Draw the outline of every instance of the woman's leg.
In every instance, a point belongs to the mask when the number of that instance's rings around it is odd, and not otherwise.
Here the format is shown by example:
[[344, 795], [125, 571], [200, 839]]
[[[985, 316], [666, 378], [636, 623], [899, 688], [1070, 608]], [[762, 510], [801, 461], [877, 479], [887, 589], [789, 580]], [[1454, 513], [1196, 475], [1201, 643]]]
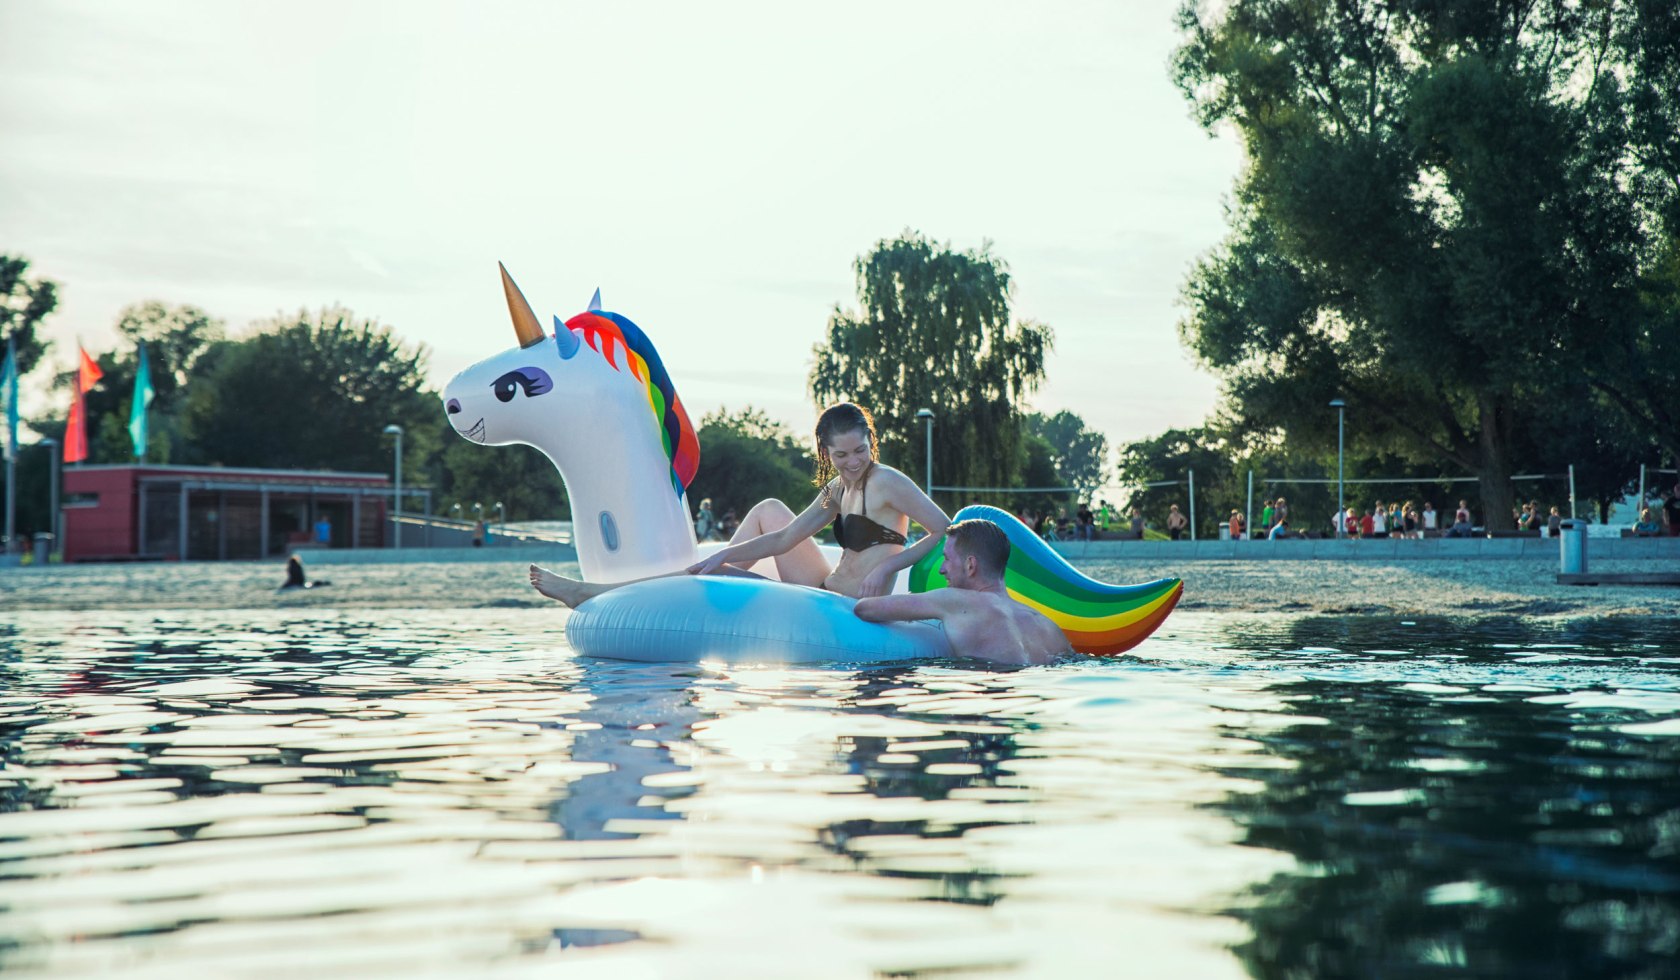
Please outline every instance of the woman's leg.
[[[534, 564], [529, 567], [530, 583], [540, 593], [573, 608], [597, 595], [644, 579], [607, 583], [588, 582], [563, 576]], [[820, 587], [832, 570], [813, 539], [805, 539], [789, 552], [775, 557], [779, 579], [788, 583]], [[793, 520], [794, 513], [779, 500], [769, 499], [756, 504], [742, 522], [730, 543], [736, 543], [781, 529]], [[750, 571], [729, 566], [733, 570], [722, 574], [753, 575]]]
[[[610, 583], [592, 583], [560, 575], [542, 567], [533, 564], [528, 567], [531, 585], [541, 594], [574, 608], [583, 602], [603, 593], [627, 585], [656, 578], [685, 574], [687, 572], [674, 572], [667, 575]], [[759, 578], [764, 577], [733, 566], [724, 566], [724, 570], [713, 574], [744, 577]]]
[[[774, 557], [780, 581], [819, 588], [833, 570], [814, 539], [807, 538], [786, 553]], [[730, 541], [732, 545], [764, 534], [778, 531], [792, 522], [796, 515], [788, 506], [778, 499], [767, 499], [755, 505], [748, 513]]]

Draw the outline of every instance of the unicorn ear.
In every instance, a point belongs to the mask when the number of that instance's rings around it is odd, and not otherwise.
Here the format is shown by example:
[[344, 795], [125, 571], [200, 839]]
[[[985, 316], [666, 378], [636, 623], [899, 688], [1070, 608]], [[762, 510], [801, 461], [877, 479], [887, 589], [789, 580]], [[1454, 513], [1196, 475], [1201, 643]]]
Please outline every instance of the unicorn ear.
[[562, 359], [569, 359], [576, 354], [581, 342], [577, 337], [556, 314], [554, 318], [555, 330], [555, 339]]
[[600, 312], [602, 309], [601, 293], [599, 287], [597, 287], [587, 308], [588, 312]]

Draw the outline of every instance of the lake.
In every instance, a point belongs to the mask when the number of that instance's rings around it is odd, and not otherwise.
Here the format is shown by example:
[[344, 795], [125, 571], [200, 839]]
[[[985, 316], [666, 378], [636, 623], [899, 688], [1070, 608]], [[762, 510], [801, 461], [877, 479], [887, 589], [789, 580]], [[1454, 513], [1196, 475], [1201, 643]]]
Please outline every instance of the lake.
[[1550, 621], [1178, 613], [1133, 655], [1011, 671], [956, 661], [852, 668], [629, 664], [575, 658], [565, 646], [560, 608], [12, 613], [0, 627], [0, 968], [21, 976], [939, 976], [1672, 976], [1680, 934], [1680, 623], [1642, 618]]

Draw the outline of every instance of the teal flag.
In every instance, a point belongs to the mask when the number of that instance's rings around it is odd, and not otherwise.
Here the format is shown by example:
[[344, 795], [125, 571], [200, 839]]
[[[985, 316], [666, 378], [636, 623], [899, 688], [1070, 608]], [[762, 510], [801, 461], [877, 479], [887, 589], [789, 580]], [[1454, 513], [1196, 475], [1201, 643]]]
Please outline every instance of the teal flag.
[[17, 450], [17, 433], [19, 421], [18, 410], [18, 393], [19, 381], [13, 340], [8, 338], [6, 355], [3, 368], [0, 372], [0, 400], [4, 401], [5, 423], [3, 457], [8, 462], [15, 459]]
[[133, 393], [129, 430], [133, 444], [133, 456], [144, 461], [148, 439], [147, 418], [147, 410], [154, 397], [154, 391], [150, 375], [149, 362], [145, 347], [139, 346], [139, 359]]

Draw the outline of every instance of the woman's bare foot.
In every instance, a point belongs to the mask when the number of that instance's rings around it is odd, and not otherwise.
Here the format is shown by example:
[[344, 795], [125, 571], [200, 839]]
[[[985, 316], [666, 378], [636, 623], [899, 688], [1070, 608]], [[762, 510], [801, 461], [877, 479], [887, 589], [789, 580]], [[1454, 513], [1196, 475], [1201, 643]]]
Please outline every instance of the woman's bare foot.
[[568, 578], [534, 564], [528, 568], [531, 585], [540, 593], [573, 608], [603, 591], [603, 587], [578, 580]]

